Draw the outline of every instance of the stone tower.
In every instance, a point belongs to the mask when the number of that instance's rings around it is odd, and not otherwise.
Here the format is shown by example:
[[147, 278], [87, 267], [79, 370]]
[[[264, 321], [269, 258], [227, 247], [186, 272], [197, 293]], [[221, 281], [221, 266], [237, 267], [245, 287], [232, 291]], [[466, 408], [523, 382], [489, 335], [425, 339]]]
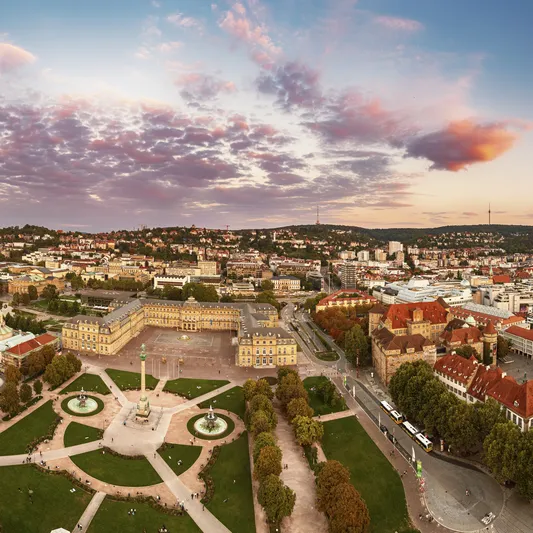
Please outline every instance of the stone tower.
[[482, 341], [483, 339], [483, 364], [486, 366], [496, 366], [497, 350], [497, 332], [494, 326], [492, 321], [489, 321], [485, 329], [484, 327]]

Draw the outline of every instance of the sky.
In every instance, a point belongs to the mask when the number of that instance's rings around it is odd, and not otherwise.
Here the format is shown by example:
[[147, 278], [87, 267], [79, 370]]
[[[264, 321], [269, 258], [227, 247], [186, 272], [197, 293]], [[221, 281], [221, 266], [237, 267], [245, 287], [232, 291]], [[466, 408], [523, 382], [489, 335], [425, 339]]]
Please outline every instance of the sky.
[[369, 227], [431, 227], [443, 225], [487, 223], [490, 202], [493, 224], [533, 224], [531, 173], [533, 146], [533, 70], [531, 66], [533, 3], [520, 0], [213, 0], [19, 0], [0, 3], [0, 226], [34, 224], [65, 230], [98, 231], [144, 226], [193, 226], [238, 229], [314, 223], [319, 205], [321, 222]]

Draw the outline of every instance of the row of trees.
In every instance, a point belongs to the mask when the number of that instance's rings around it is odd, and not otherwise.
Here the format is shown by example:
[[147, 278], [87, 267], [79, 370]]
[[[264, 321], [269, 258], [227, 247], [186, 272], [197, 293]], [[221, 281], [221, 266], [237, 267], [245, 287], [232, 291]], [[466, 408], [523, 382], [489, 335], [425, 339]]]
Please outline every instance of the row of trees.
[[147, 289], [147, 294], [153, 296], [170, 300], [181, 301], [185, 301], [192, 296], [199, 302], [218, 302], [219, 300], [218, 295], [214, 286], [201, 283], [186, 283], [182, 288], [167, 286], [162, 289], [155, 289], [151, 288]]
[[484, 441], [492, 430], [495, 424], [505, 421], [505, 415], [496, 401], [489, 399], [485, 402], [479, 402], [472, 404], [468, 404], [449, 391], [446, 387], [434, 374], [430, 365], [423, 361], [402, 364], [392, 378], [389, 387], [389, 391], [394, 402], [400, 411], [411, 421], [424, 427], [427, 434], [443, 439], [453, 453], [464, 456], [481, 451]]
[[44, 327], [44, 323], [33, 318], [27, 315], [24, 315], [16, 311], [13, 315], [9, 313], [5, 316], [5, 321], [6, 325], [13, 329], [32, 333], [38, 335], [46, 332], [46, 328]]
[[28, 404], [32, 398], [33, 391], [34, 391], [37, 396], [41, 394], [43, 386], [41, 380], [36, 380], [33, 385], [33, 389], [28, 383], [23, 383], [19, 386], [22, 375], [17, 367], [10, 365], [5, 369], [4, 376], [6, 382], [0, 394], [0, 409], [11, 417], [22, 410], [21, 404]]
[[[330, 335], [339, 346], [343, 348], [349, 361], [355, 366], [366, 366], [371, 364], [371, 347], [370, 340], [367, 334], [368, 328], [368, 307], [350, 308], [330, 308], [313, 314], [313, 319], [316, 324]], [[364, 317], [358, 316], [364, 313]]]
[[367, 506], [360, 494], [350, 482], [350, 471], [339, 462], [334, 459], [318, 464], [315, 470], [316, 476], [317, 498], [317, 509], [325, 513], [328, 520], [330, 533], [365, 533], [369, 531], [370, 525], [370, 518]]
[[259, 481], [258, 500], [264, 509], [269, 523], [277, 528], [284, 517], [291, 515], [294, 508], [296, 496], [290, 488], [285, 486], [279, 477], [282, 471], [282, 452], [278, 445], [274, 433], [277, 423], [277, 416], [272, 405], [273, 392], [268, 382], [263, 379], [256, 381], [249, 379], [244, 384], [244, 393], [247, 404], [245, 423], [254, 437], [253, 459], [254, 463], [254, 478]]

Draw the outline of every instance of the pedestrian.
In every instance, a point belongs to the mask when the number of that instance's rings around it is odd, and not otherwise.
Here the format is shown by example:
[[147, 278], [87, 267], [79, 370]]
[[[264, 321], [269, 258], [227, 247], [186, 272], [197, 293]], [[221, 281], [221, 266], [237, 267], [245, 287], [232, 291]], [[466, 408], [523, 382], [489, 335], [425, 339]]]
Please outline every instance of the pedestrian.
[[194, 499], [194, 494], [195, 493], [191, 494], [191, 499]]

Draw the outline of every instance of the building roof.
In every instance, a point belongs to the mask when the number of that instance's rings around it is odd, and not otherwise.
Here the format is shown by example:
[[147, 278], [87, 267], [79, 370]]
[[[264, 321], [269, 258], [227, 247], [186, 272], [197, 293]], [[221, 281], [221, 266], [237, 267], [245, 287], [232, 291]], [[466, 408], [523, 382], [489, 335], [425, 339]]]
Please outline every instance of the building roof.
[[319, 301], [317, 305], [320, 306], [327, 306], [330, 302], [337, 301], [341, 302], [346, 301], [369, 300], [373, 302], [377, 301], [375, 297], [371, 296], [368, 294], [359, 290], [351, 289], [343, 289], [336, 291]]
[[390, 305], [386, 312], [382, 317], [382, 321], [390, 320], [392, 329], [403, 329], [407, 328], [407, 322], [413, 320], [413, 311], [420, 310], [423, 312], [423, 320], [427, 320], [434, 324], [442, 324], [448, 322], [448, 310], [442, 306], [438, 301], [431, 302], [423, 302], [400, 304], [394, 304]]
[[417, 352], [423, 351], [423, 348], [429, 346], [435, 346], [434, 342], [431, 341], [420, 334], [408, 335], [396, 335], [386, 328], [380, 328], [374, 332], [373, 337], [381, 346], [384, 351], [396, 350], [394, 351], [400, 350], [401, 353], [407, 353], [407, 350], [413, 349]]
[[533, 330], [527, 329], [517, 326], [510, 326], [510, 327], [506, 329], [506, 333], [509, 334], [528, 340], [533, 341]]
[[495, 275], [492, 277], [493, 283], [494, 284], [500, 284], [511, 283], [511, 280], [509, 275]]
[[480, 401], [485, 401], [485, 396], [490, 388], [500, 380], [506, 374], [498, 367], [486, 367], [482, 365], [478, 365], [476, 374], [469, 387], [467, 393]]
[[58, 340], [58, 338], [50, 334], [46, 333], [19, 344], [8, 349], [6, 352], [13, 356], [18, 357], [22, 357], [33, 350], [38, 349], [50, 343]]
[[527, 419], [533, 416], [533, 381], [529, 381], [521, 385], [517, 383], [515, 379], [510, 376], [505, 376], [491, 387], [487, 394], [509, 409], [522, 417]]
[[482, 334], [480, 330], [476, 327], [461, 327], [461, 328], [450, 330], [445, 330], [439, 337], [450, 344], [459, 342], [463, 344], [479, 343], [482, 339]]
[[479, 363], [474, 356], [468, 359], [458, 355], [447, 354], [437, 360], [434, 366], [434, 370], [449, 377], [458, 381], [464, 385], [467, 385], [476, 372]]
[[387, 308], [381, 304], [380, 303], [376, 303], [369, 311], [369, 314], [376, 314], [383, 315], [387, 310]]

